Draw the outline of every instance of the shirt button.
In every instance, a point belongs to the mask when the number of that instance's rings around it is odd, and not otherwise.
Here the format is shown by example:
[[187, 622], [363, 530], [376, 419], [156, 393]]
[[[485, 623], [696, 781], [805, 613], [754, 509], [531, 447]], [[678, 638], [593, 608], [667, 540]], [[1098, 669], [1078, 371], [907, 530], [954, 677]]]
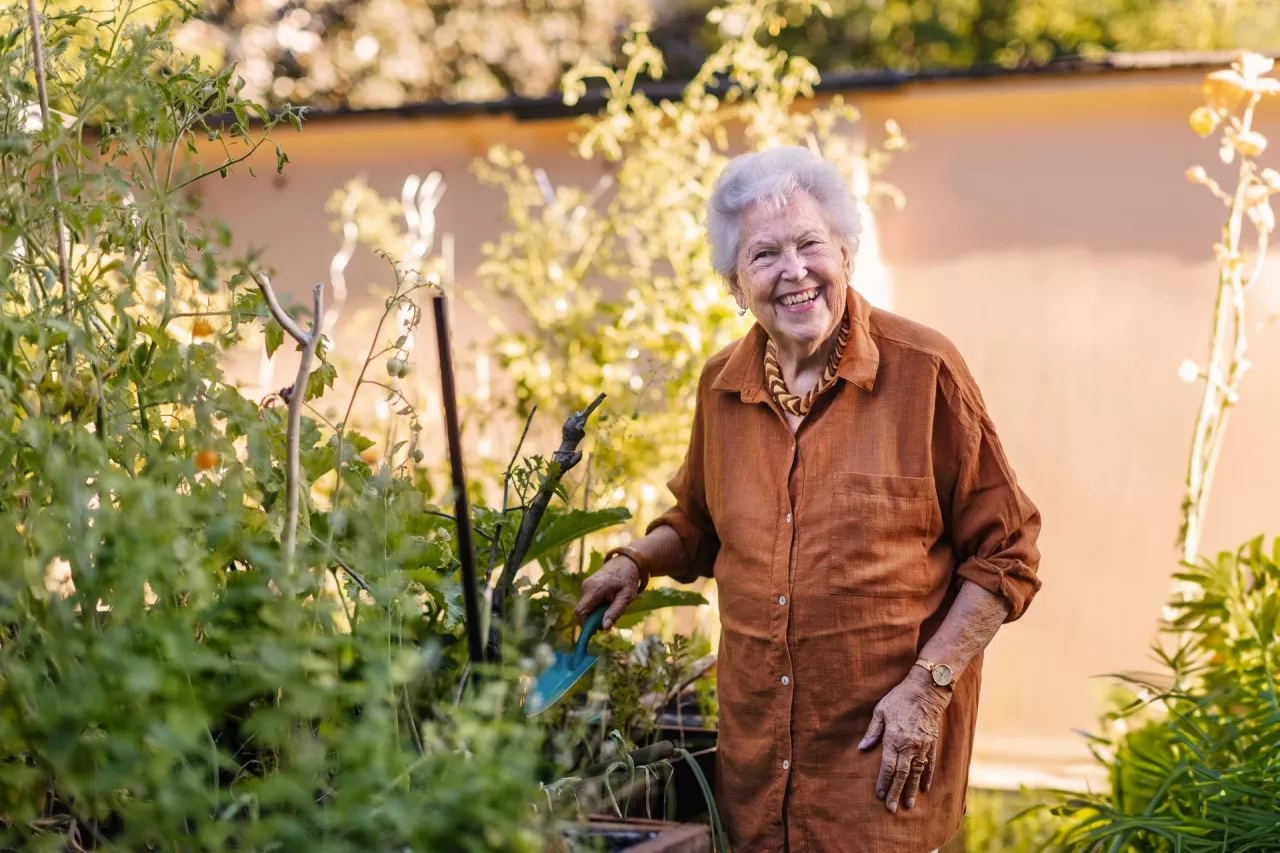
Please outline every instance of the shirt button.
[[781, 683], [785, 686], [789, 684], [789, 677], [785, 675], [784, 674], [781, 678]]
[[786, 521], [789, 525], [792, 521], [792, 515], [793, 514], [789, 513], [786, 516]]
[[789, 770], [790, 768], [790, 764], [791, 764], [789, 760], [784, 760], [782, 764], [783, 769], [785, 770]]
[[787, 600], [785, 595], [783, 595], [778, 597], [778, 605], [785, 605]]

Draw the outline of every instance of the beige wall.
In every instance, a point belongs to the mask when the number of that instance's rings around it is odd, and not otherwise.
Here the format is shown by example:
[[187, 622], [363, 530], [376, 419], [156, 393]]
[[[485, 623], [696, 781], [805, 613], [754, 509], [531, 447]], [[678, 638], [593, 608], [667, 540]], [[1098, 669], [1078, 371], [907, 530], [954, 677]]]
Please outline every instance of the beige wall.
[[[920, 85], [857, 99], [871, 125], [895, 117], [915, 146], [887, 176], [907, 194], [907, 209], [880, 215], [881, 251], [893, 281], [893, 310], [944, 331], [957, 343], [977, 377], [1021, 482], [1043, 511], [1043, 593], [1023, 621], [1003, 630], [987, 655], [975, 783], [1060, 783], [1089, 765], [1082, 741], [1072, 729], [1094, 729], [1107, 672], [1148, 668], [1148, 649], [1175, 565], [1180, 491], [1198, 388], [1180, 382], [1175, 373], [1183, 358], [1203, 358], [1214, 282], [1211, 249], [1222, 215], [1207, 194], [1181, 177], [1193, 162], [1212, 168], [1216, 149], [1187, 130], [1186, 115], [1197, 103], [1198, 73], [1138, 72], [1103, 77]], [[332, 190], [361, 172], [383, 193], [396, 194], [406, 173], [440, 169], [450, 187], [439, 210], [443, 226], [458, 236], [458, 269], [465, 285], [482, 243], [501, 228], [500, 194], [477, 185], [466, 165], [496, 141], [524, 149], [557, 180], [593, 183], [597, 169], [566, 156], [569, 122], [516, 123], [502, 117], [459, 120], [333, 119], [282, 137], [292, 161], [284, 179], [233, 177], [208, 185], [208, 208], [230, 223], [242, 244], [262, 246], [293, 294], [327, 278], [329, 258], [339, 243], [322, 208]], [[1278, 534], [1280, 460], [1272, 426], [1280, 420], [1280, 339], [1257, 335], [1242, 403], [1233, 418], [1212, 504], [1205, 548], [1228, 548], [1258, 533]], [[1256, 317], [1280, 310], [1279, 262], [1254, 298]], [[360, 256], [348, 272], [352, 286], [387, 280], [379, 261]], [[1263, 113], [1263, 132], [1280, 140], [1280, 114]], [[476, 324], [461, 310], [464, 334]]]
[[[897, 117], [917, 146], [892, 175], [909, 200], [906, 211], [882, 217], [882, 252], [895, 277], [895, 309], [950, 335], [971, 363], [1021, 481], [1043, 512], [1043, 593], [1024, 621], [1003, 631], [988, 654], [978, 753], [990, 763], [1079, 745], [1070, 728], [1093, 728], [1102, 681], [1092, 677], [1120, 669], [1150, 669], [1147, 652], [1175, 565], [1181, 487], [1199, 388], [1179, 382], [1175, 371], [1184, 358], [1204, 360], [1214, 283], [1211, 244], [1220, 234], [1222, 214], [1207, 192], [1181, 177], [1192, 163], [1216, 166], [1216, 147], [1187, 130], [1186, 116], [1198, 103], [1198, 75], [1164, 73], [1087, 81], [923, 87], [863, 104], [868, 120]], [[1273, 437], [1280, 406], [1280, 339], [1258, 334], [1240, 408], [1233, 417], [1210, 512], [1205, 550], [1228, 548], [1259, 533], [1279, 534], [1280, 454]], [[1253, 300], [1255, 317], [1280, 310], [1280, 263]], [[1267, 136], [1280, 136], [1275, 109], [1264, 114]]]

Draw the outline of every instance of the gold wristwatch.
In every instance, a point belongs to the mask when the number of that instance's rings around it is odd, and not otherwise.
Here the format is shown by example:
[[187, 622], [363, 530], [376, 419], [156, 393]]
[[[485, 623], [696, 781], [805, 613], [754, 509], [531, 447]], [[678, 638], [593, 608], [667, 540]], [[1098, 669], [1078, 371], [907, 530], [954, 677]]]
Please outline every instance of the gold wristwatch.
[[953, 671], [949, 665], [940, 663], [935, 663], [922, 659], [915, 661], [915, 665], [923, 668], [930, 672], [935, 685], [945, 688], [951, 688], [953, 681]]

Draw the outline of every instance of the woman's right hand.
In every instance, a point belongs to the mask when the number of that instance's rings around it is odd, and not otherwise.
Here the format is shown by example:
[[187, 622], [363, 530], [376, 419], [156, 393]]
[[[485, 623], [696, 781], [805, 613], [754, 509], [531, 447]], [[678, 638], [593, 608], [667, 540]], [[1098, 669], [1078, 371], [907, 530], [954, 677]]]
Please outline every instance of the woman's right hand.
[[639, 568], [632, 559], [623, 555], [615, 555], [596, 572], [583, 582], [581, 597], [575, 607], [576, 618], [581, 622], [603, 602], [610, 602], [603, 621], [602, 629], [609, 630], [637, 595], [640, 576]]

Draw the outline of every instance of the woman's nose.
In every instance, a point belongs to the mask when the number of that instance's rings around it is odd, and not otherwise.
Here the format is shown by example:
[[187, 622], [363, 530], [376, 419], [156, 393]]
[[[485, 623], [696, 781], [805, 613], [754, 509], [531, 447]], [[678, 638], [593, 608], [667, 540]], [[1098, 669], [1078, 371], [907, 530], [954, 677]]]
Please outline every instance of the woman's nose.
[[803, 279], [807, 272], [807, 267], [799, 253], [794, 249], [787, 249], [782, 253], [783, 277], [792, 280], [799, 281]]

